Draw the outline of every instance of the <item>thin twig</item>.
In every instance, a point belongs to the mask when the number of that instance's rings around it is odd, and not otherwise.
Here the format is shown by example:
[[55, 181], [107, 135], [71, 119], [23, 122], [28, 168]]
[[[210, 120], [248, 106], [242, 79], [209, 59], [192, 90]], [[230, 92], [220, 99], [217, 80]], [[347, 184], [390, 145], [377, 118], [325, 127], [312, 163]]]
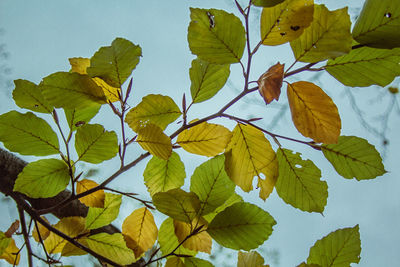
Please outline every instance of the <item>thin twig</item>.
[[28, 261], [28, 265], [29, 267], [33, 267], [33, 261], [32, 256], [33, 254], [32, 249], [31, 247], [28, 233], [25, 219], [24, 210], [19, 206], [17, 206], [20, 220], [21, 224], [22, 233], [24, 238], [25, 244], [27, 249]]

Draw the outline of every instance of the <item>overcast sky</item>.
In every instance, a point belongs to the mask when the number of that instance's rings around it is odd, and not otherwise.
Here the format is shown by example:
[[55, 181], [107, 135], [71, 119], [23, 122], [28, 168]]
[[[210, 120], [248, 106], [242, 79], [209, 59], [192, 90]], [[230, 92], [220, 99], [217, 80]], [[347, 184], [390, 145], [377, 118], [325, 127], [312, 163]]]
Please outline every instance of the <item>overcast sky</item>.
[[[0, 28], [4, 28], [4, 34], [0, 37], [10, 55], [7, 65], [12, 69], [10, 79], [25, 79], [38, 83], [46, 76], [54, 72], [69, 70], [68, 57], [90, 57], [102, 46], [108, 46], [117, 37], [123, 37], [142, 47], [143, 56], [134, 73], [134, 86], [131, 102], [132, 107], [140, 102], [142, 97], [150, 93], [169, 95], [180, 105], [183, 92], [190, 96], [189, 66], [194, 58], [187, 45], [187, 29], [189, 22], [189, 7], [220, 8], [236, 13], [233, 2], [226, 0], [214, 1], [194, 0], [186, 1], [124, 0], [114, 1], [96, 0], [42, 1], [0, 0]], [[398, 116], [390, 120], [388, 136], [390, 141], [385, 160], [385, 167], [389, 173], [374, 180], [358, 182], [354, 180], [347, 180], [339, 176], [321, 154], [306, 147], [287, 142], [282, 143], [285, 147], [302, 153], [304, 158], [311, 158], [322, 171], [322, 178], [328, 182], [329, 197], [324, 216], [302, 212], [286, 204], [274, 193], [265, 203], [257, 198], [258, 192], [247, 194], [237, 189], [241, 195], [271, 213], [278, 223], [270, 239], [261, 246], [259, 250], [269, 264], [267, 251], [280, 251], [279, 265], [270, 262], [271, 266], [295, 266], [308, 258], [309, 249], [316, 240], [339, 228], [360, 226], [362, 249], [360, 266], [397, 266], [400, 261], [399, 244], [400, 207], [398, 150], [400, 145], [396, 135], [399, 131], [399, 121]], [[343, 92], [345, 88], [327, 74], [316, 81], [333, 99], [338, 106], [342, 120], [342, 134], [364, 137], [381, 149], [380, 141], [362, 127]], [[193, 107], [189, 120], [206, 115], [228, 102], [242, 86], [241, 72], [237, 65], [231, 68], [232, 74], [227, 86], [210, 102]], [[263, 48], [254, 62], [251, 80], [255, 80], [269, 67], [279, 61], [289, 66], [294, 60], [288, 45], [276, 48]], [[245, 99], [245, 104], [237, 104], [230, 113], [246, 117], [252, 115], [266, 118], [259, 125], [267, 126], [279, 105], [265, 106], [257, 92]], [[148, 195], [142, 183], [142, 173], [147, 161], [113, 183], [113, 187], [140, 193], [148, 200]], [[273, 132], [302, 138], [295, 129], [287, 112]], [[370, 100], [378, 95], [379, 88], [353, 90], [361, 106], [367, 109]], [[16, 108], [11, 97], [12, 88], [7, 89], [1, 88], [0, 114]], [[194, 168], [204, 161], [204, 157], [193, 156], [179, 151], [186, 165], [188, 181]], [[323, 1], [331, 10], [351, 3], [350, 12], [355, 12], [362, 6], [362, 1], [330, 1]], [[108, 109], [103, 109], [95, 121], [106, 125], [107, 129], [118, 129], [118, 121], [107, 115]], [[258, 24], [257, 15], [260, 11], [255, 11], [252, 21], [252, 44], [258, 43]], [[1, 218], [0, 230], [5, 231], [11, 222], [15, 220], [17, 213], [10, 210], [9, 217], [5, 216]], [[121, 211], [120, 223], [138, 205], [127, 200]], [[104, 178], [118, 168], [117, 161], [110, 161], [100, 174]], [[374, 105], [377, 114], [386, 108], [385, 97], [379, 105]], [[134, 158], [140, 150], [131, 150], [130, 158]], [[156, 223], [161, 223], [163, 217], [159, 217]], [[236, 261], [236, 253], [231, 260]]]

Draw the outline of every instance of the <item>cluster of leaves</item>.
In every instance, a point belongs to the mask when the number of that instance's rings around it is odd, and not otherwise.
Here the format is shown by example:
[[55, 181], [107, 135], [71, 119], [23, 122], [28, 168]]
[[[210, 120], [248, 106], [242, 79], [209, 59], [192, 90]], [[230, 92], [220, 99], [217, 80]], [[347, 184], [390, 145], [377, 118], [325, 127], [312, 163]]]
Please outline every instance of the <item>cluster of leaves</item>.
[[[130, 109], [128, 103], [132, 87], [131, 75], [141, 58], [141, 47], [119, 37], [109, 46], [100, 48], [91, 58], [70, 58], [70, 72], [56, 72], [44, 78], [39, 85], [25, 80], [16, 80], [13, 95], [16, 105], [36, 113], [12, 111], [0, 115], [0, 139], [8, 150], [25, 155], [43, 156], [58, 155], [29, 163], [18, 176], [13, 190], [32, 198], [51, 198], [70, 186], [71, 196], [52, 209], [60, 208], [76, 198], [90, 208], [86, 217], [65, 217], [52, 226], [40, 215], [52, 210], [38, 212], [34, 219], [36, 226], [32, 233], [33, 238], [43, 245], [46, 255], [59, 254], [69, 256], [89, 253], [112, 265], [128, 265], [143, 257], [158, 241], [158, 245], [146, 261], [146, 265], [167, 258], [166, 266], [213, 266], [210, 262], [194, 257], [199, 252], [211, 253], [212, 240], [227, 248], [248, 251], [255, 249], [268, 239], [276, 222], [268, 212], [253, 204], [245, 202], [235, 191], [236, 185], [246, 192], [253, 190], [253, 181], [256, 177], [260, 198], [266, 200], [274, 188], [285, 202], [303, 211], [322, 213], [327, 202], [328, 186], [321, 178], [321, 171], [314, 163], [280, 144], [279, 138], [301, 143], [320, 152], [344, 178], [361, 180], [374, 178], [385, 173], [380, 154], [366, 140], [353, 136], [340, 136], [341, 120], [336, 106], [330, 97], [317, 85], [308, 81], [287, 82], [285, 78], [306, 71], [326, 71], [347, 86], [388, 85], [400, 72], [400, 35], [398, 31], [400, 6], [399, 1], [367, 1], [352, 31], [347, 8], [331, 11], [323, 5], [314, 4], [312, 0], [256, 0], [244, 8], [235, 1], [245, 25], [234, 15], [222, 10], [191, 8], [188, 35], [189, 48], [196, 57], [189, 71], [191, 102], [188, 106], [184, 94], [181, 109], [170, 96], [149, 94], [136, 106]], [[245, 119], [229, 115], [226, 110], [246, 95], [258, 90], [267, 104], [279, 99], [283, 82], [287, 84], [287, 96], [294, 124], [300, 133], [312, 141], [303, 141], [273, 133], [255, 124], [260, 118]], [[109, 224], [117, 218], [123, 195], [135, 196], [107, 188], [108, 183], [150, 155], [143, 177], [152, 199], [151, 203], [141, 200], [144, 206], [134, 211], [123, 221], [121, 234], [93, 233], [93, 231]], [[333, 232], [315, 243], [304, 266], [344, 266], [358, 261], [361, 249], [358, 225]], [[230, 74], [230, 65], [236, 63], [242, 67], [244, 80], [243, 91], [214, 114], [188, 122], [187, 117], [191, 106], [209, 100], [222, 89]], [[296, 61], [288, 68], [278, 62], [259, 77], [256, 88], [249, 88], [252, 58], [261, 46], [281, 45], [289, 41]], [[78, 162], [98, 164], [119, 155], [121, 167], [101, 183], [88, 179], [77, 166]], [[177, 152], [180, 148], [188, 152], [210, 158], [196, 168], [190, 179], [190, 192], [181, 189], [186, 176], [184, 163]], [[103, 125], [89, 123], [103, 105], [108, 105], [121, 124], [120, 140], [115, 132], [106, 130]], [[249, 40], [249, 15], [251, 8], [263, 7], [260, 24], [260, 40], [253, 49]], [[11, 263], [18, 263], [19, 254], [11, 254], [16, 248], [12, 236], [12, 232], [0, 233], [0, 256]], [[238, 252], [238, 266], [264, 266], [264, 259], [256, 252]], [[125, 164], [125, 155], [133, 144], [139, 144], [146, 152], [133, 161]], [[169, 217], [158, 227], [154, 222], [152, 207]], [[232, 130], [222, 125], [209, 122], [217, 117], [237, 122]], [[58, 136], [47, 121], [39, 117], [37, 113], [50, 114], [58, 131]], [[163, 131], [181, 116], [181, 123], [170, 136]], [[303, 67], [290, 71], [297, 62], [307, 62]], [[64, 113], [67, 127], [59, 116], [60, 111]], [[275, 151], [268, 138], [274, 141]]]

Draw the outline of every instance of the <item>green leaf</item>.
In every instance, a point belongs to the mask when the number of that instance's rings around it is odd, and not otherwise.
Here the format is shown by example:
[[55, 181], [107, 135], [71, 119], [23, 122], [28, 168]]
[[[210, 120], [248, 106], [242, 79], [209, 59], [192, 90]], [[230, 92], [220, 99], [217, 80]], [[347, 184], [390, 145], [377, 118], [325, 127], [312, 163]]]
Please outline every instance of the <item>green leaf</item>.
[[0, 230], [0, 254], [1, 256], [9, 245], [12, 239], [12, 238], [7, 237], [4, 232], [1, 232]]
[[136, 140], [140, 145], [143, 149], [149, 152], [153, 155], [165, 160], [169, 158], [172, 152], [172, 146], [171, 139], [163, 132], [161, 128], [156, 125], [152, 124], [148, 124], [142, 128], [138, 132], [138, 136]]
[[64, 72], [57, 72], [44, 78], [41, 84], [39, 85], [42, 91], [42, 94], [48, 102], [58, 108], [75, 109], [75, 108], [79, 109], [100, 104], [105, 104], [107, 100], [101, 87], [96, 84], [89, 76], [76, 73]]
[[190, 89], [193, 103], [199, 103], [207, 100], [213, 97], [225, 84], [230, 74], [230, 65], [228, 64], [222, 65], [210, 63], [198, 58], [194, 60], [193, 59], [191, 67], [189, 71], [191, 83]]
[[148, 163], [144, 171], [143, 175], [145, 183], [150, 194], [153, 195], [159, 192], [165, 192], [171, 189], [179, 188], [184, 185], [184, 180], [186, 176], [185, 169], [184, 165], [179, 156], [176, 152], [172, 152], [171, 156], [166, 160], [161, 159], [157, 157], [153, 157]]
[[40, 88], [35, 84], [29, 81], [19, 79], [14, 81], [15, 87], [13, 91], [13, 98], [18, 107], [29, 109], [36, 112], [47, 113], [51, 113], [54, 107], [48, 103], [43, 97]]
[[181, 112], [179, 108], [173, 100], [173, 99], [168, 96], [150, 94], [142, 98], [142, 102], [128, 112], [126, 116], [125, 121], [131, 127], [133, 131], [137, 132], [148, 124], [151, 123], [158, 126], [163, 130], [171, 123], [177, 119], [181, 114]]
[[153, 195], [153, 203], [158, 210], [163, 213], [177, 220], [190, 223], [198, 214], [200, 207], [200, 201], [198, 197], [195, 193], [191, 192], [186, 192], [179, 188], [177, 189], [172, 189], [166, 192], [159, 192]]
[[86, 229], [96, 229], [109, 224], [117, 218], [122, 199], [122, 195], [113, 194], [109, 193], [105, 193], [104, 207], [102, 208], [93, 207], [89, 207], [85, 225]]
[[400, 70], [399, 66], [400, 62], [400, 48], [396, 48], [391, 50], [364, 47], [352, 50], [349, 54], [339, 57], [333, 60], [329, 60], [325, 68], [332, 76], [345, 85], [356, 87], [364, 87], [376, 84], [382, 86], [382, 87], [387, 85], [393, 81], [395, 77], [400, 75]]
[[352, 39], [350, 32], [351, 23], [350, 18], [347, 12], [347, 7], [333, 11], [329, 11], [324, 5], [314, 5], [314, 18], [311, 24], [298, 39], [291, 42], [291, 46], [296, 60], [304, 62], [317, 62], [332, 58], [335, 58], [343, 55], [349, 53], [351, 49]]
[[190, 191], [195, 193], [199, 198], [201, 205], [199, 215], [201, 216], [209, 213], [213, 211], [218, 207], [225, 203], [234, 192], [235, 188], [235, 184], [229, 178], [225, 171], [225, 155], [219, 155], [207, 161], [196, 168], [191, 178]]
[[90, 121], [98, 112], [101, 106], [102, 105], [95, 105], [80, 109], [64, 109], [65, 114], [68, 124], [69, 128], [74, 131], [79, 127], [90, 122]]
[[55, 196], [66, 188], [69, 183], [70, 179], [69, 171], [68, 167], [64, 161], [56, 159], [43, 159], [27, 164], [17, 178], [13, 190], [24, 194], [32, 198], [47, 198]]
[[86, 69], [90, 77], [99, 77], [105, 81], [108, 84], [114, 87], [120, 88], [130, 75], [137, 65], [142, 54], [140, 46], [136, 45], [129, 41], [122, 38], [116, 38], [110, 46], [101, 47], [93, 56], [90, 60], [90, 67]]
[[92, 235], [86, 238], [88, 247], [97, 253], [121, 265], [129, 265], [135, 261], [135, 257], [133, 251], [129, 249], [126, 245], [122, 233], [116, 233], [111, 235], [106, 233], [99, 233], [101, 234]]
[[287, 203], [301, 210], [309, 212], [317, 212], [322, 213], [327, 202], [328, 193], [327, 188], [327, 183], [320, 180], [321, 176], [321, 171], [317, 168], [311, 160], [303, 160], [300, 153], [293, 154], [291, 150], [279, 148], [277, 152], [278, 163], [279, 167], [279, 176], [275, 187], [279, 196]]
[[[177, 246], [178, 248], [179, 243], [177, 236], [175, 235], [175, 231], [174, 227], [173, 220], [172, 218], [167, 218], [161, 225], [159, 229], [158, 238], [158, 242], [160, 245], [160, 249], [162, 253], [162, 255], [166, 255], [173, 251]], [[190, 255], [194, 256], [198, 252], [187, 249], [182, 246], [179, 246], [179, 247], [175, 252], [176, 254], [181, 255]]]
[[243, 202], [243, 200], [241, 196], [235, 193], [233, 193], [223, 204], [218, 207], [212, 212], [204, 216], [203, 218], [209, 222], [219, 213], [226, 209], [227, 207], [231, 206], [236, 203], [241, 202]]
[[77, 153], [79, 157], [78, 161], [79, 160], [92, 163], [100, 163], [106, 160], [108, 160], [114, 157], [118, 151], [118, 139], [116, 133], [113, 131], [106, 131], [102, 125], [96, 124], [87, 124], [79, 127], [76, 133], [75, 140], [75, 146]]
[[286, 0], [252, 0], [252, 4], [256, 6], [263, 7], [272, 7], [281, 3], [285, 1]]
[[337, 144], [333, 144], [323, 145], [321, 148], [325, 156], [330, 162], [338, 173], [345, 178], [350, 179], [354, 177], [358, 180], [371, 179], [384, 174], [386, 172], [383, 165], [381, 156], [374, 146], [368, 143], [367, 140], [354, 136], [340, 136]]
[[400, 2], [391, 0], [367, 0], [364, 4], [363, 8], [354, 26], [352, 34], [355, 40], [361, 44], [373, 47], [391, 49], [389, 48], [400, 47]]
[[213, 9], [205, 9], [191, 8], [191, 21], [188, 30], [188, 41], [191, 52], [200, 58], [211, 63], [224, 64], [238, 63], [242, 57], [246, 41], [244, 28], [240, 20], [234, 15], [221, 10]]
[[23, 114], [16, 111], [10, 111], [10, 112], [0, 115], [0, 140], [8, 150], [25, 155], [45, 156], [59, 153], [59, 144], [57, 135], [47, 123], [47, 122], [30, 112]]
[[264, 259], [259, 253], [255, 251], [247, 252], [243, 252], [239, 251], [238, 254], [238, 262], [237, 267], [265, 267], [270, 265], [264, 265]]
[[361, 245], [359, 230], [359, 226], [357, 225], [352, 228], [346, 228], [337, 230], [329, 234], [320, 240], [318, 240], [310, 250], [310, 253], [306, 263], [310, 264], [318, 264], [323, 267], [328, 266], [350, 266], [351, 263], [357, 263], [360, 261]]
[[196, 258], [192, 257], [188, 258], [185, 258], [184, 261], [186, 267], [213, 267], [214, 265], [210, 262], [203, 259]]
[[269, 8], [264, 8], [261, 15], [260, 24], [261, 42], [265, 45], [280, 45], [298, 38], [313, 20], [314, 4], [314, 0], [287, 0], [282, 3]]
[[183, 131], [178, 135], [177, 142], [182, 148], [188, 152], [200, 155], [209, 156], [215, 156], [224, 151], [229, 142], [231, 138], [232, 134], [227, 128], [221, 125], [204, 122]]
[[227, 208], [215, 216], [208, 226], [207, 231], [215, 241], [216, 241], [221, 245], [228, 248], [239, 250], [239, 249], [248, 250], [256, 248], [268, 239], [273, 230], [272, 228], [276, 223], [273, 217], [267, 212], [252, 204], [243, 202], [239, 202]]

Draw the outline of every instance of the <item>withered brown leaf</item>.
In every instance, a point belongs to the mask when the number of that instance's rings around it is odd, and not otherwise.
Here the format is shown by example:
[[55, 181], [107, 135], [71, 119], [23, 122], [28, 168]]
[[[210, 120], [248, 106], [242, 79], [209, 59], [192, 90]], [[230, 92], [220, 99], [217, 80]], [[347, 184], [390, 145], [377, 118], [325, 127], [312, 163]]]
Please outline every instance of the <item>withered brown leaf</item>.
[[269, 68], [265, 73], [261, 75], [257, 82], [259, 87], [259, 92], [263, 98], [266, 104], [271, 103], [275, 98], [278, 102], [280, 96], [282, 83], [284, 75], [284, 64], [282, 64], [278, 63]]

